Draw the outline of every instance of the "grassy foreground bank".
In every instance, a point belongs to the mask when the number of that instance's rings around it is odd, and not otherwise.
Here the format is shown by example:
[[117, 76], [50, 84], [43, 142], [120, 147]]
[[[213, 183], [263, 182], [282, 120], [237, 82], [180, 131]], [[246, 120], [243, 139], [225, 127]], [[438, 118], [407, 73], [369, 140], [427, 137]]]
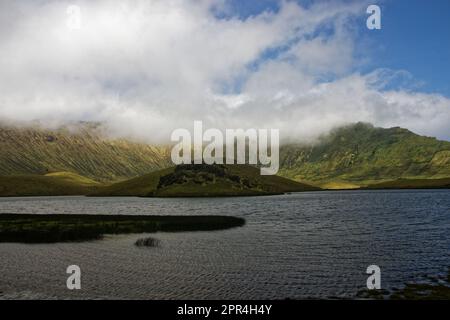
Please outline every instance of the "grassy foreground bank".
[[48, 243], [78, 241], [101, 239], [104, 234], [118, 234], [164, 232], [198, 231], [221, 230], [245, 225], [245, 220], [241, 218], [225, 216], [136, 216], [114, 215], [50, 215], [16, 214], [0, 214], [0, 242], [39, 243]]
[[396, 300], [450, 300], [450, 267], [446, 277], [441, 276], [439, 277], [427, 277], [428, 283], [406, 283], [404, 287], [400, 289], [393, 289], [393, 291], [383, 290], [363, 290], [357, 293], [357, 297], [365, 299], [376, 299], [381, 300], [385, 299]]

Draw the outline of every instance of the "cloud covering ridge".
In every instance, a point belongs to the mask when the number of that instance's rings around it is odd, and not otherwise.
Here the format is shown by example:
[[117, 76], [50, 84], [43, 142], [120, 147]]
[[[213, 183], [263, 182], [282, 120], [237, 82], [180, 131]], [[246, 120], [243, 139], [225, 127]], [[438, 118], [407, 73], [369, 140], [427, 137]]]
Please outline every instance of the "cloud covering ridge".
[[[386, 83], [393, 77], [409, 77], [407, 72], [382, 69], [363, 74], [357, 67], [362, 63], [357, 56], [357, 34], [352, 26], [356, 17], [365, 16], [365, 2], [318, 2], [305, 8], [293, 1], [281, 1], [278, 10], [269, 10], [244, 18], [229, 9], [226, 1], [187, 0], [63, 1], [0, 1], [0, 118], [21, 121], [37, 120], [51, 124], [62, 124], [75, 121], [101, 121], [116, 135], [136, 137], [152, 142], [168, 141], [172, 129], [182, 127], [191, 128], [194, 120], [203, 120], [206, 126], [220, 128], [279, 128], [283, 139], [311, 140], [334, 127], [357, 121], [369, 122], [381, 126], [402, 126], [422, 134], [450, 139], [450, 99], [442, 95], [422, 93], [410, 87], [386, 90]], [[74, 4], [81, 9], [81, 28], [74, 30], [67, 26], [67, 7]]]

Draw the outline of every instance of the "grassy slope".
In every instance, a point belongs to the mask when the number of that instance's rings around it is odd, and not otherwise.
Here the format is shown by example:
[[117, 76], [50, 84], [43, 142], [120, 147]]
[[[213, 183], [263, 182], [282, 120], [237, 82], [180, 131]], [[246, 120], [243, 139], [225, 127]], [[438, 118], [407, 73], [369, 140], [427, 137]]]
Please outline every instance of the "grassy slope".
[[399, 128], [382, 129], [366, 124], [361, 123], [338, 129], [327, 136], [321, 138], [320, 142], [314, 146], [296, 145], [283, 146], [280, 151], [280, 158], [281, 166], [280, 175], [300, 181], [306, 181], [319, 185], [330, 183], [349, 183], [357, 186], [401, 178], [415, 179], [442, 178], [450, 177], [450, 142], [436, 140], [436, 139], [417, 135], [405, 129]]
[[95, 191], [101, 184], [85, 177], [82, 177], [74, 173], [62, 172], [45, 175], [27, 175], [5, 176], [0, 176], [0, 196], [48, 196], [71, 195], [84, 195]]
[[96, 187], [101, 186], [101, 183], [100, 183], [89, 178], [87, 178], [71, 172], [52, 172], [54, 173], [49, 173], [44, 176], [60, 179], [59, 180], [59, 181], [76, 184], [83, 187]]
[[172, 232], [179, 231], [199, 231], [218, 230], [241, 226], [245, 224], [245, 220], [241, 218], [226, 216], [137, 216], [115, 215], [54, 215], [0, 214], [0, 242], [43, 243], [74, 241], [82, 241], [102, 238], [103, 234], [144, 233], [162, 231]]
[[126, 181], [114, 184], [110, 186], [102, 188], [99, 192], [95, 193], [96, 196], [150, 196], [171, 197], [184, 196], [192, 197], [197, 196], [236, 196], [251, 195], [278, 194], [287, 192], [319, 190], [314, 187], [276, 176], [261, 176], [259, 169], [246, 165], [226, 165], [227, 171], [230, 175], [238, 176], [242, 180], [246, 180], [251, 182], [252, 186], [248, 188], [237, 182], [230, 181], [228, 178], [214, 177], [214, 182], [198, 181], [200, 174], [196, 173], [193, 179], [188, 179], [184, 184], [174, 183], [162, 188], [158, 188], [159, 178], [174, 173], [175, 167], [169, 168]]
[[99, 196], [145, 196], [153, 192], [156, 188], [158, 184], [160, 176], [168, 174], [174, 171], [174, 167], [160, 170], [145, 175], [128, 180], [120, 182], [107, 186], [101, 188], [92, 195]]
[[232, 165], [228, 167], [232, 173], [249, 179], [258, 181], [264, 185], [264, 189], [269, 192], [279, 192], [283, 193], [285, 192], [308, 191], [312, 191], [319, 190], [319, 188], [306, 184], [297, 182], [277, 175], [271, 176], [264, 176], [260, 175], [260, 169], [251, 166], [243, 165]]
[[330, 181], [332, 182], [328, 182], [320, 184], [319, 185], [322, 189], [331, 190], [340, 190], [359, 189], [360, 187], [359, 185], [343, 181]]
[[450, 178], [446, 178], [442, 179], [401, 179], [374, 184], [368, 185], [367, 188], [370, 189], [422, 189], [445, 188], [450, 188]]
[[114, 140], [103, 138], [100, 130], [93, 125], [84, 124], [71, 131], [67, 129], [53, 130], [47, 130], [36, 128], [19, 129], [0, 125], [0, 175], [18, 175], [37, 174], [41, 175], [53, 172], [74, 172], [80, 175], [102, 182], [111, 182], [127, 179], [169, 166], [169, 156], [168, 149], [163, 147], [157, 147], [121, 140]]

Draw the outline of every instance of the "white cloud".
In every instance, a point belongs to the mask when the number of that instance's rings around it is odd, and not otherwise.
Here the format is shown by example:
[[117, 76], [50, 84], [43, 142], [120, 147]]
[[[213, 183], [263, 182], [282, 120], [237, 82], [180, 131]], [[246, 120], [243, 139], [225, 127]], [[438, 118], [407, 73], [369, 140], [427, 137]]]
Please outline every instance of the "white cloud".
[[[351, 122], [366, 121], [383, 126], [403, 126], [421, 133], [449, 138], [450, 100], [445, 97], [402, 90], [385, 92], [380, 84], [387, 78], [384, 71], [362, 76], [355, 72], [355, 37], [347, 26], [353, 16], [366, 14], [362, 3], [319, 3], [306, 9], [292, 2], [282, 2], [279, 12], [268, 11], [242, 20], [228, 11], [225, 18], [217, 18], [217, 10], [227, 10], [226, 1], [165, 0], [91, 1], [0, 1], [0, 119], [39, 120], [51, 123], [85, 120], [105, 122], [115, 134], [139, 137], [152, 141], [166, 141], [175, 127], [191, 127], [195, 118], [215, 127], [265, 127], [280, 128], [282, 135], [299, 139], [311, 139], [335, 126]], [[66, 26], [66, 8], [74, 3], [80, 6], [82, 15], [82, 29], [73, 31]]]

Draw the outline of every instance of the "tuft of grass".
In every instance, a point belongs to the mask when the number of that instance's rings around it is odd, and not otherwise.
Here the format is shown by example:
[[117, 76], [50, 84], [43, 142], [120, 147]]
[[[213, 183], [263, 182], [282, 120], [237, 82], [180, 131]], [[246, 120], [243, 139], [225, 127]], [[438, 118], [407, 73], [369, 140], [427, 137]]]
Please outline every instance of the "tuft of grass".
[[157, 232], [206, 231], [219, 230], [242, 226], [246, 223], [243, 218], [227, 216], [147, 216], [105, 215], [44, 215], [22, 214], [0, 214], [0, 242], [39, 243], [46, 243], [80, 241], [100, 239], [106, 234], [152, 233]]
[[159, 240], [154, 238], [148, 237], [147, 238], [143, 238], [139, 239], [135, 242], [135, 245], [138, 247], [155, 247], [159, 246]]

